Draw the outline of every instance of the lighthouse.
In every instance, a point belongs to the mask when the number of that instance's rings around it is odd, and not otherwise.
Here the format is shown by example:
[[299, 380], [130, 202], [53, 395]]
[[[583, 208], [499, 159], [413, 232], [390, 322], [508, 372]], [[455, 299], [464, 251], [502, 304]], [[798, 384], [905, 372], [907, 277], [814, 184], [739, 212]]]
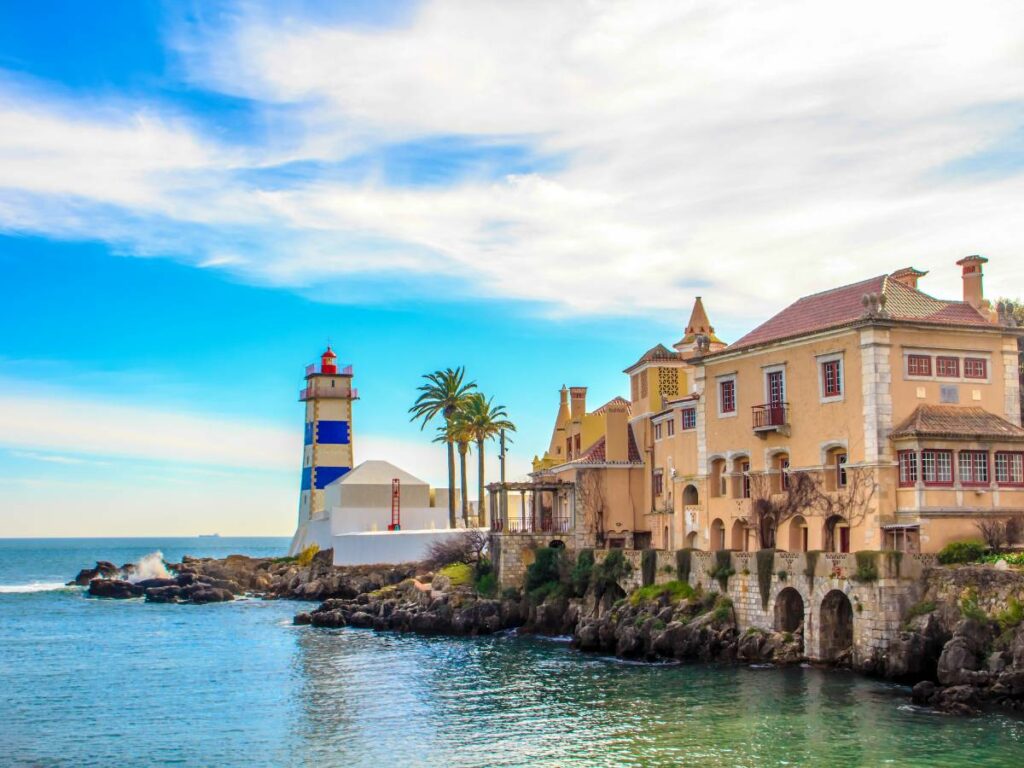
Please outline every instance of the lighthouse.
[[[353, 372], [351, 366], [339, 368], [335, 352], [328, 346], [321, 357], [319, 368], [315, 365], [306, 366], [305, 385], [298, 398], [305, 404], [305, 422], [298, 521], [298, 531], [303, 531], [324, 516], [324, 488], [333, 481], [349, 472], [354, 465], [352, 426], [352, 402], [358, 398], [358, 391], [352, 387]], [[298, 532], [292, 548], [302, 543]]]

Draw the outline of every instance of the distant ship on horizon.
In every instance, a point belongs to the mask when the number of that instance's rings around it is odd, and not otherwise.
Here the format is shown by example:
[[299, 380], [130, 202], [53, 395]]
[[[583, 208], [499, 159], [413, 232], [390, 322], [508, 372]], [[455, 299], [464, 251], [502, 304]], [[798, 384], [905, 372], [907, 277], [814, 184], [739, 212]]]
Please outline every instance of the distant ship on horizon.
[[211, 534], [200, 534], [199, 533], [198, 538], [220, 538], [220, 534], [218, 533], [213, 533]]

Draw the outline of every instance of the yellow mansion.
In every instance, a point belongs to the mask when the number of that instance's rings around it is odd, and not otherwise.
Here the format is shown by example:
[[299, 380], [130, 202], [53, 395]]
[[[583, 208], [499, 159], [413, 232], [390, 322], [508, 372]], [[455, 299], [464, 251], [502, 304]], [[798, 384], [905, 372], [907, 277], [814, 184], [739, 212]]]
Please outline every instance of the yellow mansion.
[[585, 387], [564, 388], [548, 451], [534, 462], [534, 492], [531, 508], [505, 509], [495, 524], [507, 531], [573, 533], [576, 546], [679, 549], [879, 550], [935, 552], [950, 541], [978, 536], [977, 521], [1024, 513], [1024, 430], [1021, 425], [1018, 341], [1024, 330], [982, 296], [983, 257], [962, 258], [963, 300], [936, 300], [917, 288], [923, 272], [909, 268], [801, 298], [732, 344], [719, 340], [698, 297], [684, 335], [671, 349], [657, 344], [626, 369], [631, 393], [588, 412]]

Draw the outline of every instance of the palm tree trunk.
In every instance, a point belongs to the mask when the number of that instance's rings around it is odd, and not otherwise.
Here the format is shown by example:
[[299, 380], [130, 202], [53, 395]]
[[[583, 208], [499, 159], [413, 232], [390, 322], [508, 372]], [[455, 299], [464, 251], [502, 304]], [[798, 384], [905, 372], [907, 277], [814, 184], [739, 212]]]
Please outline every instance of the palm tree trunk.
[[468, 497], [466, 483], [466, 456], [468, 444], [464, 443], [459, 443], [460, 462], [461, 484], [461, 508], [464, 527], [468, 527]]
[[477, 440], [478, 460], [478, 525], [481, 527], [487, 527], [487, 515], [485, 491], [485, 473], [484, 442], [481, 438]]
[[446, 442], [447, 446], [448, 472], [448, 501], [449, 525], [452, 529], [456, 528], [456, 518], [455, 495], [456, 489], [454, 443], [449, 438]]

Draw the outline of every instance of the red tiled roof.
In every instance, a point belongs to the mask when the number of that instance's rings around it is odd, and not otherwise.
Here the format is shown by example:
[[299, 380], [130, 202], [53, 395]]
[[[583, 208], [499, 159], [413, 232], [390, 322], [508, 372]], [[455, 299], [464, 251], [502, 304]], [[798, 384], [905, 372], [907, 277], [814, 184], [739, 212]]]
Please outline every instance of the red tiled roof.
[[1012, 442], [1024, 441], [1024, 429], [1017, 425], [979, 407], [973, 407], [949, 405], [921, 405], [891, 432], [890, 438], [923, 437], [972, 440], [978, 438]]
[[616, 396], [592, 412], [594, 414], [604, 414], [612, 405], [618, 405], [625, 406], [627, 413], [631, 410], [631, 403], [622, 397], [620, 396]]
[[662, 344], [659, 343], [643, 354], [640, 359], [626, 369], [628, 371], [639, 366], [644, 363], [662, 360], [680, 360], [680, 355], [676, 352], [670, 350]]
[[[568, 463], [575, 464], [602, 464], [609, 463], [606, 456], [606, 437], [602, 436], [588, 448], [582, 452], [580, 456]], [[642, 464], [640, 454], [631, 425], [628, 429], [628, 462], [611, 462], [617, 464]]]
[[970, 305], [961, 301], [949, 301], [937, 299], [887, 276], [883, 275], [849, 285], [801, 298], [725, 349], [730, 350], [798, 336], [852, 323], [864, 316], [863, 295], [870, 293], [886, 295], [885, 311], [890, 319], [949, 325], [968, 325], [990, 327], [990, 323]]

